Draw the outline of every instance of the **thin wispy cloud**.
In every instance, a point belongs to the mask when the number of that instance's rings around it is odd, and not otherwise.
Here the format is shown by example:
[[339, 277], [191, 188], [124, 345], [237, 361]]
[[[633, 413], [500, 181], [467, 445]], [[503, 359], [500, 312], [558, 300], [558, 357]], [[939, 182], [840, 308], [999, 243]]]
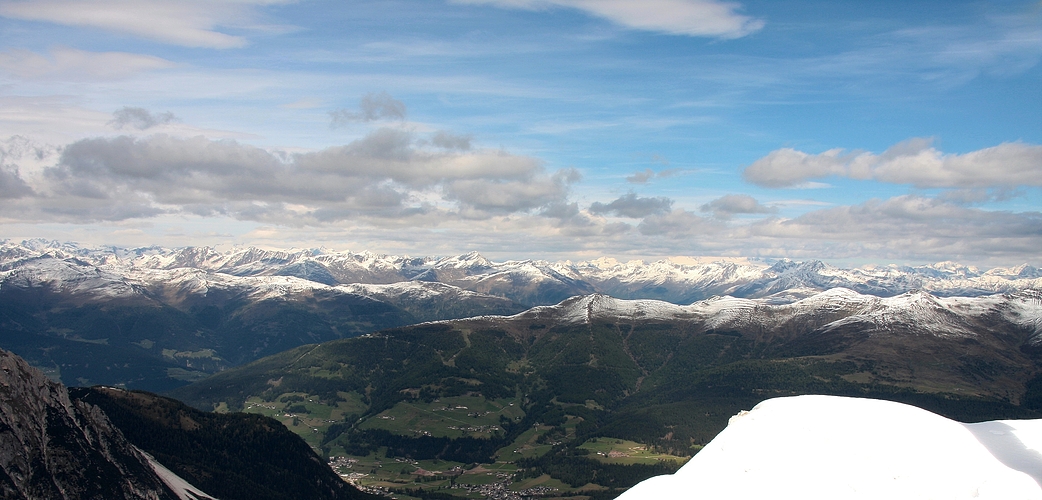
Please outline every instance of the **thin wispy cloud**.
[[534, 10], [558, 7], [577, 9], [628, 28], [680, 35], [728, 38], [739, 38], [762, 29], [765, 21], [738, 13], [741, 5], [731, 2], [723, 2], [715, 0], [451, 0], [455, 3], [493, 5], [497, 7]]
[[649, 168], [633, 173], [625, 178], [627, 182], [634, 184], [646, 184], [656, 178], [661, 179], [673, 177], [681, 173], [681, 169], [669, 169], [658, 171], [657, 172]]
[[167, 1], [163, 0], [21, 0], [0, 2], [0, 16], [25, 20], [49, 22], [63, 25], [95, 28], [175, 45], [221, 49], [238, 48], [247, 45], [248, 41], [244, 37], [223, 32], [217, 29], [222, 26], [243, 26], [245, 21], [253, 17], [252, 8], [285, 2], [277, 0], [243, 0], [228, 2], [211, 2], [191, 0]]
[[76, 81], [91, 80], [109, 80], [126, 78], [146, 71], [170, 68], [176, 65], [172, 62], [158, 57], [121, 52], [92, 52], [65, 47], [54, 47], [46, 55], [22, 49], [15, 49], [0, 53], [0, 74], [4, 73], [25, 80], [55, 79]]

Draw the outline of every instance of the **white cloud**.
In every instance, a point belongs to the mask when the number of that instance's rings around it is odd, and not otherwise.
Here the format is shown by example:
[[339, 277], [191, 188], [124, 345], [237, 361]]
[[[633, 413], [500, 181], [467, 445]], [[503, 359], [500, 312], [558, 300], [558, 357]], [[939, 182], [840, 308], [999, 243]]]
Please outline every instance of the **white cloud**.
[[309, 153], [281, 154], [227, 140], [212, 140], [202, 137], [182, 138], [161, 134], [138, 138], [126, 136], [80, 140], [65, 147], [57, 164], [47, 168], [31, 185], [12, 167], [2, 171], [4, 197], [20, 199], [17, 204], [3, 207], [9, 216], [38, 220], [80, 221], [85, 222], [154, 216], [160, 213], [218, 215], [294, 226], [329, 223], [360, 216], [417, 221], [422, 225], [438, 224], [437, 217], [448, 219], [460, 216], [482, 219], [497, 214], [526, 212], [566, 201], [569, 185], [579, 179], [574, 170], [547, 172], [538, 160], [494, 150], [457, 151], [423, 147], [430, 142], [400, 130], [380, 129], [363, 138], [342, 146]]
[[21, 177], [16, 166], [0, 164], [0, 199], [15, 198], [20, 198], [32, 195], [33, 191]]
[[[646, 184], [655, 178], [667, 178], [679, 175], [683, 171], [680, 169], [667, 169], [656, 172], [649, 168], [648, 168], [643, 171], [638, 172], [626, 177], [626, 181], [633, 184]], [[668, 162], [653, 154], [652, 159], [664, 162], [668, 165]]]
[[172, 112], [153, 113], [143, 108], [137, 107], [126, 107], [126, 106], [113, 113], [113, 120], [108, 123], [117, 129], [122, 129], [128, 127], [140, 130], [145, 130], [177, 121], [177, 117]]
[[627, 182], [635, 184], [645, 184], [649, 182], [655, 176], [655, 172], [649, 168], [626, 177]]
[[593, 214], [601, 214], [632, 218], [643, 218], [655, 214], [664, 214], [670, 212], [674, 201], [665, 197], [640, 197], [631, 192], [607, 204], [595, 202], [589, 207], [589, 212]]
[[883, 200], [874, 199], [861, 204], [836, 207], [809, 212], [793, 219], [772, 218], [736, 229], [732, 236], [747, 248], [771, 252], [778, 256], [825, 258], [868, 258], [882, 260], [907, 259], [925, 261], [944, 260], [1022, 262], [1037, 261], [1037, 249], [1042, 247], [1042, 212], [1026, 212], [1016, 213], [976, 209], [920, 196], [905, 195]]
[[253, 16], [252, 9], [257, 6], [284, 2], [277, 0], [238, 0], [218, 2], [191, 0], [23, 0], [0, 2], [0, 16], [25, 20], [49, 22], [72, 26], [92, 27], [180, 46], [224, 49], [246, 46], [246, 41], [243, 37], [226, 34], [216, 30], [218, 26], [244, 26]]
[[818, 179], [835, 176], [911, 185], [921, 188], [977, 188], [1031, 186], [1042, 187], [1042, 146], [1020, 143], [1008, 143], [963, 154], [945, 154], [937, 150], [929, 139], [912, 139], [895, 145], [878, 155], [869, 152], [834, 149], [818, 154], [810, 154], [789, 148], [776, 150], [748, 166], [743, 173], [745, 179], [757, 185], [774, 188], [793, 187], [811, 179]]
[[676, 209], [668, 213], [654, 214], [644, 218], [637, 227], [641, 234], [648, 236], [662, 237], [672, 239], [711, 239], [715, 236], [720, 234], [723, 228], [720, 224], [682, 209]]
[[714, 0], [453, 0], [454, 3], [469, 4], [487, 4], [505, 8], [538, 9], [553, 7], [562, 7], [578, 9], [629, 28], [681, 35], [727, 38], [740, 38], [764, 27], [764, 21], [737, 13], [741, 6], [737, 3]]
[[158, 57], [120, 52], [91, 52], [65, 47], [57, 47], [50, 50], [49, 55], [42, 55], [28, 50], [16, 49], [0, 53], [0, 71], [25, 80], [53, 79], [76, 80], [107, 80], [122, 79], [147, 71], [173, 67], [174, 63]]
[[751, 196], [743, 194], [729, 194], [714, 200], [700, 207], [701, 212], [712, 212], [717, 219], [726, 220], [737, 214], [765, 214], [777, 212], [777, 208], [763, 205]]
[[471, 142], [474, 138], [470, 135], [460, 135], [454, 134], [444, 131], [438, 131], [431, 137], [431, 144], [437, 147], [448, 149], [453, 149], [463, 151], [471, 149]]
[[359, 110], [339, 109], [330, 112], [331, 122], [331, 127], [339, 127], [355, 122], [371, 122], [384, 119], [402, 120], [406, 119], [406, 105], [385, 92], [379, 93], [369, 93], [360, 98]]

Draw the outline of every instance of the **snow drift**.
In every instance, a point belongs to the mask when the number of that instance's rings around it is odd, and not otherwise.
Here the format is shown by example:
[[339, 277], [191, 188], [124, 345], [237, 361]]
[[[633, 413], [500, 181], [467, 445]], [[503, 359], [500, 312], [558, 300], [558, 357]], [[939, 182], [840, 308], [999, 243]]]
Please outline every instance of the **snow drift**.
[[675, 474], [648, 479], [620, 496], [619, 500], [643, 500], [705, 498], [897, 499], [1042, 499], [1042, 420], [1015, 420], [962, 424], [913, 406], [887, 401], [829, 396], [799, 396], [766, 400], [750, 410], [731, 417], [730, 425]]

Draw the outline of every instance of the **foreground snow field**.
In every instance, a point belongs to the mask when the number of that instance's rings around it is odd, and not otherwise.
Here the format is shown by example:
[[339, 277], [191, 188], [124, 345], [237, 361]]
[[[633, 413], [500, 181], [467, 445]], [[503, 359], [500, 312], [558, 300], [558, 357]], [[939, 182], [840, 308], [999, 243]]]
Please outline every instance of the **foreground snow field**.
[[1015, 420], [962, 424], [913, 406], [878, 400], [815, 395], [769, 399], [732, 418], [727, 428], [675, 474], [647, 479], [618, 498], [622, 500], [692, 499], [712, 498], [889, 499], [1042, 499], [1042, 420]]

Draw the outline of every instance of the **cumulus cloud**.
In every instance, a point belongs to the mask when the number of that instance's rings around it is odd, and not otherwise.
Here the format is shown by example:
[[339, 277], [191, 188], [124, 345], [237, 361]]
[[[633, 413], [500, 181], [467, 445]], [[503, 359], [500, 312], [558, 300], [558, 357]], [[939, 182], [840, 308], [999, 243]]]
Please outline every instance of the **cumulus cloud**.
[[945, 201], [954, 203], [967, 205], [978, 204], [989, 202], [995, 202], [1008, 201], [1024, 195], [1024, 189], [1005, 187], [987, 189], [983, 188], [967, 189], [955, 189], [946, 191], [940, 194], [939, 199]]
[[12, 199], [24, 197], [34, 194], [31, 188], [21, 177], [17, 168], [12, 165], [4, 165], [0, 164], [0, 199]]
[[454, 3], [492, 5], [504, 8], [513, 8], [533, 10], [554, 7], [561, 7], [577, 9], [629, 28], [680, 35], [726, 38], [739, 38], [761, 29], [765, 21], [737, 13], [741, 7], [738, 3], [713, 0], [454, 0]]
[[158, 113], [152, 113], [143, 108], [137, 107], [123, 107], [113, 113], [113, 120], [108, 124], [118, 130], [127, 127], [133, 128], [139, 130], [144, 130], [177, 121], [177, 117], [172, 113], [168, 112]]
[[675, 176], [682, 171], [679, 169], [669, 169], [656, 172], [651, 169], [645, 169], [644, 171], [636, 172], [631, 175], [626, 177], [627, 182], [634, 184], [646, 184], [654, 178], [666, 178]]
[[743, 173], [745, 179], [755, 184], [767, 187], [780, 188], [797, 186], [809, 180], [835, 176], [900, 184], [908, 184], [921, 188], [980, 188], [1026, 186], [1042, 186], [1042, 146], [1016, 142], [1008, 143], [963, 154], [944, 154], [933, 147], [930, 139], [912, 139], [895, 145], [878, 155], [869, 152], [834, 149], [818, 154], [810, 154], [789, 148], [776, 150], [748, 166]]
[[577, 172], [573, 170], [565, 170], [548, 177], [537, 177], [527, 176], [520, 178], [473, 178], [453, 179], [445, 185], [448, 198], [458, 200], [466, 206], [477, 210], [481, 213], [509, 213], [529, 210], [563, 202], [567, 197], [569, 184], [577, 180]]
[[562, 202], [550, 203], [538, 214], [544, 217], [562, 220], [566, 220], [581, 217], [581, 213], [577, 202], [570, 203]]
[[453, 149], [463, 151], [469, 150], [471, 147], [472, 136], [468, 135], [458, 135], [443, 131], [438, 131], [432, 136], [431, 143], [435, 146], [446, 149]]
[[1042, 242], [1042, 213], [981, 210], [967, 205], [980, 197], [1002, 196], [999, 188], [950, 190], [951, 197], [904, 196], [813, 210], [791, 219], [771, 216], [751, 222], [725, 220], [737, 213], [770, 213], [773, 209], [742, 193], [720, 197], [693, 211], [676, 207], [672, 199], [628, 193], [608, 203], [593, 203], [585, 210], [568, 196], [580, 176], [574, 169], [551, 171], [538, 159], [489, 149], [458, 150], [433, 145], [430, 136], [386, 127], [345, 145], [304, 153], [273, 152], [232, 141], [164, 136], [87, 138], [64, 147], [49, 168], [29, 174], [15, 164], [39, 155], [35, 145], [15, 137], [0, 145], [0, 217], [5, 224], [66, 223], [82, 229], [85, 224], [157, 224], [162, 220], [196, 220], [209, 229], [217, 219], [227, 228], [232, 218], [248, 225], [265, 224], [272, 235], [327, 235], [328, 241], [356, 245], [356, 237], [381, 248], [406, 248], [400, 253], [453, 253], [455, 248], [474, 248], [514, 256], [520, 252], [545, 258], [554, 253], [564, 255], [739, 255], [773, 257], [906, 261], [959, 260], [969, 263], [1036, 263]]
[[643, 218], [655, 214], [669, 213], [674, 201], [665, 197], [640, 197], [631, 192], [607, 204], [596, 202], [592, 203], [589, 209], [590, 214], [605, 215], [610, 215], [633, 218]]
[[50, 50], [48, 55], [42, 55], [28, 50], [16, 49], [0, 53], [0, 71], [22, 79], [32, 80], [41, 79], [66, 79], [77, 80], [88, 79], [101, 80], [122, 79], [144, 71], [168, 68], [174, 66], [172, 62], [158, 57], [120, 52], [92, 52], [64, 47], [58, 47]]
[[337, 127], [359, 122], [371, 122], [385, 119], [404, 120], [406, 116], [406, 106], [400, 101], [395, 99], [385, 91], [378, 93], [368, 93], [361, 98], [358, 110], [340, 109], [330, 112], [331, 120], [331, 127]]
[[906, 195], [883, 200], [873, 199], [861, 204], [837, 207], [810, 212], [793, 219], [771, 218], [740, 229], [733, 235], [750, 247], [775, 248], [774, 253], [787, 253], [793, 256], [814, 255], [818, 258], [852, 258], [947, 260], [977, 260], [992, 259], [1028, 261], [1037, 259], [1037, 249], [1042, 243], [1042, 214], [1035, 212], [1018, 213], [977, 209], [919, 196]]
[[15, 135], [2, 140], [0, 140], [0, 164], [22, 160], [39, 161], [52, 156], [55, 156], [61, 148], [56, 146], [45, 144], [41, 144], [28, 137], [19, 135]]
[[216, 2], [196, 0], [167, 1], [163, 0], [15, 0], [0, 2], [0, 16], [12, 18], [102, 29], [180, 46], [224, 49], [242, 47], [247, 44], [244, 38], [220, 32], [216, 28], [220, 26], [248, 27], [248, 21], [255, 16], [255, 7], [284, 2], [277, 0], [239, 0], [231, 2]]
[[777, 208], [763, 205], [751, 196], [742, 194], [730, 194], [714, 200], [700, 207], [701, 212], [712, 212], [715, 217], [722, 220], [726, 220], [737, 214], [765, 214], [777, 212]]
[[[547, 172], [539, 160], [495, 150], [453, 151], [426, 148], [409, 132], [380, 128], [369, 135], [346, 145], [308, 153], [285, 155], [230, 141], [214, 141], [203, 137], [179, 138], [159, 134], [143, 138], [125, 137], [84, 139], [65, 147], [58, 164], [43, 171], [52, 212], [65, 202], [89, 220], [162, 212], [219, 215], [297, 225], [334, 221], [361, 215], [376, 217], [421, 217], [436, 212], [451, 218], [447, 210], [455, 205], [457, 215], [464, 213], [471, 218], [530, 211], [566, 201], [569, 186], [579, 178], [574, 170]], [[118, 200], [123, 209], [112, 210]]]
[[676, 239], [681, 238], [704, 237], [719, 234], [722, 228], [715, 222], [682, 209], [677, 209], [670, 212], [650, 215], [644, 218], [637, 227], [640, 233], [647, 236], [658, 236]]
[[649, 182], [655, 175], [654, 171], [650, 169], [645, 169], [644, 171], [638, 172], [626, 177], [627, 182], [634, 184], [645, 184]]

